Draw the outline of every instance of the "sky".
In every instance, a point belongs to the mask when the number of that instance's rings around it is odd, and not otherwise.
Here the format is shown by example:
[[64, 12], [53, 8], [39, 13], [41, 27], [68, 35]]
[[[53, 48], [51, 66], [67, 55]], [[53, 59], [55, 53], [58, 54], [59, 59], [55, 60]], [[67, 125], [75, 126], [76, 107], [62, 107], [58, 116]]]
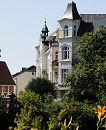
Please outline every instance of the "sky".
[[[49, 33], [53, 32], [56, 28], [58, 24], [58, 20], [62, 17], [64, 13], [68, 3], [73, 2], [70, 0], [0, 0], [0, 48], [2, 52], [0, 53], [1, 55], [0, 60], [6, 62], [11, 73], [12, 74], [14, 74], [20, 71], [21, 71], [22, 67], [29, 67], [32, 65], [36, 65], [36, 51], [35, 46], [39, 45], [39, 37], [42, 29], [44, 25], [45, 17], [47, 21], [47, 25], [49, 29]], [[78, 12], [81, 14], [88, 13], [106, 13], [106, 0], [73, 0], [77, 5]]]

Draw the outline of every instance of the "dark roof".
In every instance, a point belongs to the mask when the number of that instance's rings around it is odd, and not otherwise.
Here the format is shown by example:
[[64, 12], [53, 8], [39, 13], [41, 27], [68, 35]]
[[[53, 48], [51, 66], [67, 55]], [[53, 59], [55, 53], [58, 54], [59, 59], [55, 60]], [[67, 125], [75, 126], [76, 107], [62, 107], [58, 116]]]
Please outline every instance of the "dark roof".
[[82, 19], [82, 21], [80, 23], [79, 30], [78, 28], [77, 36], [82, 36], [84, 33], [89, 32], [93, 30], [93, 21], [98, 19], [105, 18], [106, 16], [106, 14], [82, 14], [80, 15]]
[[95, 20], [100, 19], [105, 17], [106, 19], [106, 14], [80, 14], [80, 15], [83, 21], [84, 20], [86, 22], [93, 22]]
[[33, 66], [28, 67], [26, 71], [28, 71], [32, 72], [32, 71], [36, 72], [36, 66], [32, 65]]
[[72, 3], [72, 8], [73, 20], [81, 19], [80, 15], [79, 14], [75, 3], [73, 1]]
[[5, 62], [4, 61], [0, 61], [0, 85], [15, 85], [15, 83], [8, 68]]
[[63, 19], [71, 19], [75, 20], [80, 19], [81, 21], [81, 18], [77, 10], [76, 4], [73, 2], [71, 3], [69, 3], [65, 12], [63, 16], [60, 21]]
[[13, 77], [14, 77], [21, 74], [25, 72], [36, 72], [36, 66], [33, 65], [27, 68], [23, 67], [21, 71], [13, 75]]
[[80, 24], [77, 34], [77, 36], [82, 36], [84, 33], [89, 32], [93, 30], [93, 23], [81, 21]]
[[46, 24], [46, 20], [45, 23], [45, 24], [42, 30], [42, 33], [46, 32], [47, 34], [49, 32], [48, 28]]

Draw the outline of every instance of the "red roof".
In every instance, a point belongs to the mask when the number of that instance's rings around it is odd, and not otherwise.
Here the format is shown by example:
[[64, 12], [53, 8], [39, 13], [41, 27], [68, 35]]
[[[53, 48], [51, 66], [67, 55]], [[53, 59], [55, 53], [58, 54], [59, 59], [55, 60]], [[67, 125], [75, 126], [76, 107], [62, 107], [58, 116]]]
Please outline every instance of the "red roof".
[[15, 85], [15, 83], [8, 68], [5, 62], [4, 61], [0, 61], [0, 85]]

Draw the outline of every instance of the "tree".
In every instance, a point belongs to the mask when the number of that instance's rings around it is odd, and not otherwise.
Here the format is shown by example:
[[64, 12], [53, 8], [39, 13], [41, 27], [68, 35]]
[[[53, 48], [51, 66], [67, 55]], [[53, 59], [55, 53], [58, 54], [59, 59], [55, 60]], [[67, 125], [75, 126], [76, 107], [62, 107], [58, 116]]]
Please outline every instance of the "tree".
[[34, 92], [28, 91], [25, 91], [25, 93], [24, 91], [22, 95], [20, 95], [19, 99], [22, 101], [23, 107], [26, 103], [29, 107], [30, 103], [33, 107], [33, 105], [37, 107], [37, 110], [41, 110], [42, 108], [42, 101], [40, 96]]
[[25, 130], [29, 129], [30, 130], [32, 128], [39, 130], [41, 130], [42, 117], [40, 116], [36, 116], [35, 112], [36, 114], [36, 107], [33, 106], [33, 108], [30, 104], [29, 107], [26, 103], [26, 106], [25, 104], [23, 109], [22, 107], [20, 114], [17, 115], [17, 119], [15, 121], [17, 125], [17, 128], [16, 126], [14, 130]]
[[53, 114], [58, 113], [58, 112], [60, 109], [60, 104], [59, 106], [58, 102], [54, 101], [53, 96], [49, 95], [44, 95], [44, 98], [42, 102], [42, 97], [34, 92], [29, 91], [25, 91], [19, 98], [23, 103], [23, 106], [21, 110], [17, 115], [16, 119], [15, 120], [16, 125], [17, 123], [17, 128], [16, 126], [15, 130], [19, 130], [35, 128], [39, 130], [47, 130], [48, 128], [49, 117]]
[[[48, 91], [47, 89], [50, 89], [47, 80], [45, 84], [45, 79], [37, 78], [36, 80], [32, 80], [27, 86], [27, 90], [31, 90], [32, 91], [27, 91], [21, 95], [20, 99], [22, 100], [23, 104], [25, 104], [21, 111], [18, 115], [16, 119], [17, 127], [14, 129], [21, 129], [19, 130], [25, 129], [29, 129], [34, 128], [40, 130], [45, 130], [49, 129], [50, 130], [71, 129], [75, 129], [79, 127], [80, 130], [96, 130], [97, 118], [93, 110], [97, 104], [106, 106], [106, 86], [105, 88], [106, 82], [105, 83], [106, 65], [105, 55], [106, 47], [105, 48], [106, 41], [106, 29], [102, 28], [96, 32], [87, 33], [82, 37], [78, 40], [78, 45], [77, 49], [78, 51], [79, 61], [74, 67], [72, 71], [72, 72], [67, 79], [67, 83], [71, 82], [71, 91], [63, 97], [61, 101], [55, 101], [52, 96], [47, 93], [51, 94], [51, 90]], [[72, 119], [71, 123], [70, 124], [70, 119]], [[43, 101], [42, 98], [42, 94], [43, 96]]]
[[67, 83], [70, 82], [71, 84], [71, 88], [73, 89], [73, 93], [76, 98], [77, 96], [77, 99], [82, 101], [87, 99], [91, 101], [97, 101], [97, 95], [103, 94], [105, 93], [106, 95], [106, 81], [105, 77], [106, 73], [106, 28], [101, 28], [95, 32], [90, 32], [85, 34], [80, 38], [79, 39], [77, 43], [77, 49], [78, 55], [80, 60], [79, 61], [74, 67], [72, 71], [72, 72], [67, 79]]
[[28, 84], [26, 88], [26, 90], [30, 90], [36, 93], [37, 94], [39, 94], [43, 96], [44, 94], [48, 94], [55, 95], [54, 86], [50, 81], [43, 78], [39, 78], [35, 79], [32, 79]]

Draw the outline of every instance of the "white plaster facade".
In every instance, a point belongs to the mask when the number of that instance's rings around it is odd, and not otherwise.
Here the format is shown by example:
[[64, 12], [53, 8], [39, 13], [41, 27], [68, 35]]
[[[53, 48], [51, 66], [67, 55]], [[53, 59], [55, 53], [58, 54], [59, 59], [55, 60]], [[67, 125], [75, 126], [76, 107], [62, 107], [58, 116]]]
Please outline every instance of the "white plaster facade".
[[76, 5], [74, 2], [70, 3], [69, 3], [65, 12], [63, 16], [58, 22], [58, 26], [57, 28], [52, 34], [48, 35], [48, 31], [49, 32], [45, 21], [45, 27], [42, 30], [39, 44], [36, 48], [36, 77], [46, 78], [56, 84], [56, 89], [59, 91], [64, 91], [68, 89], [70, 88], [63, 85], [65, 81], [65, 79], [68, 73], [69, 73], [72, 71], [72, 67], [75, 62], [77, 59], [78, 58], [76, 54], [76, 40], [78, 36], [82, 36], [85, 32], [92, 31], [93, 29], [93, 23], [91, 22], [86, 22], [83, 20], [82, 19], [77, 10]]
[[[76, 5], [73, 1], [72, 3], [68, 4], [67, 8], [63, 16], [58, 22], [58, 26], [56, 30], [50, 35], [49, 36], [45, 34], [48, 34], [48, 29], [46, 25], [46, 22], [44, 27], [42, 30], [41, 37], [39, 44], [36, 48], [36, 77], [46, 78], [56, 84], [57, 88], [57, 90], [65, 90], [70, 88], [63, 86], [62, 88], [62, 85], [65, 81], [66, 75], [71, 71], [72, 67], [72, 62], [73, 54], [76, 55], [75, 50], [75, 44], [77, 36], [77, 34], [80, 24], [81, 20], [80, 16], [77, 11]], [[75, 16], [74, 15], [78, 16], [75, 18], [74, 18]], [[43, 36], [45, 36], [45, 40]], [[72, 10], [74, 9], [75, 11]]]
[[[77, 54], [75, 52], [75, 45], [77, 36], [77, 32], [80, 24], [80, 20], [74, 20], [70, 18], [71, 19], [63, 19], [59, 21], [59, 35], [60, 33], [59, 38], [59, 76], [58, 83], [61, 84], [64, 82], [64, 76], [63, 76], [65, 71], [67, 72], [71, 71], [72, 67], [72, 62], [73, 54]], [[69, 27], [68, 28], [68, 30], [66, 30], [68, 33], [68, 35], [63, 34], [65, 33], [64, 30], [65, 26]], [[70, 52], [66, 52], [66, 50], [65, 51], [65, 52], [63, 50], [64, 48], [68, 47], [66, 48], [70, 50], [67, 50], [68, 51]], [[67, 55], [67, 57], [64, 57], [65, 54], [64, 53], [69, 53]], [[75, 31], [74, 29], [75, 26]]]

